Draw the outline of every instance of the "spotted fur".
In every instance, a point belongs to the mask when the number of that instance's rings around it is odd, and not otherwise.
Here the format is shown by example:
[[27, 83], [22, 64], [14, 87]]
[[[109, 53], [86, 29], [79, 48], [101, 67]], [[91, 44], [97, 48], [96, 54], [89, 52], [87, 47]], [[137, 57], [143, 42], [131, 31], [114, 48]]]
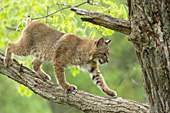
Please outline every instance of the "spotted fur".
[[76, 89], [76, 86], [72, 85], [71, 85], [66, 81], [64, 71], [67, 66], [73, 65], [78, 66], [82, 69], [88, 72], [89, 72], [93, 82], [106, 94], [111, 96], [115, 96], [117, 95], [115, 91], [110, 90], [106, 84], [102, 75], [99, 70], [98, 65], [101, 64], [108, 63], [109, 61], [109, 46], [108, 46], [111, 41], [110, 40], [104, 41], [103, 37], [97, 40], [98, 39], [90, 39], [82, 38], [74, 34], [66, 34], [49, 27], [43, 23], [39, 22], [31, 22], [31, 18], [27, 18], [27, 25], [24, 29], [20, 38], [15, 42], [9, 42], [7, 46], [5, 58], [5, 63], [4, 61], [5, 66], [9, 66], [12, 65], [12, 61], [11, 57], [12, 53], [22, 56], [26, 56], [30, 55], [34, 56], [34, 60], [32, 62], [33, 69], [45, 79], [51, 80], [50, 76], [44, 72], [41, 68], [41, 66], [45, 61], [53, 63], [54, 72], [55, 72], [58, 82], [66, 92], [67, 93], [68, 93]]

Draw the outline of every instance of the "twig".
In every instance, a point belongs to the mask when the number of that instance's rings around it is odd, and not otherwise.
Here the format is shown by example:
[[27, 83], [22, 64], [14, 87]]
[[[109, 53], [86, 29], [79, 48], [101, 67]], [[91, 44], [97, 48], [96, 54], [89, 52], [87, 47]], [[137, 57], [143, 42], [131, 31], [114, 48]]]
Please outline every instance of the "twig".
[[90, 1], [91, 0], [87, 0], [87, 2], [91, 5], [98, 5], [98, 0], [97, 1], [96, 3], [93, 3], [93, 0], [92, 0], [92, 4]]
[[65, 6], [70, 6], [71, 8], [71, 5], [69, 5], [62, 3], [56, 3], [59, 7], [60, 5]]
[[129, 77], [129, 78], [133, 84], [137, 85], [138, 86], [142, 86], [142, 83], [139, 82], [134, 79], [130, 76]]
[[88, 3], [88, 1], [89, 0], [85, 1], [75, 6], [72, 7], [78, 7], [86, 3]]
[[21, 31], [19, 29], [7, 26], [4, 27], [7, 28], [8, 30], [17, 31]]
[[45, 16], [34, 18], [30, 19], [32, 20], [44, 18], [48, 17], [64, 9], [71, 8], [68, 6], [63, 8], [62, 8], [56, 11]]
[[116, 86], [115, 90], [117, 91], [118, 88], [122, 83], [129, 75], [131, 71], [130, 69], [127, 74], [124, 75]]
[[[47, 6], [47, 15], [48, 15], [49, 6]], [[46, 17], [46, 24], [47, 22], [47, 16]]]
[[22, 70], [23, 64], [21, 63], [19, 70], [19, 72], [23, 72], [23, 68]]
[[[60, 12], [64, 19], [65, 21], [65, 17], [63, 13], [62, 12], [61, 10]], [[60, 4], [59, 3], [55, 3], [58, 5], [58, 6], [60, 10]], [[62, 5], [64, 5], [63, 3]]]
[[[78, 7], [86, 3], [88, 3], [88, 1], [85, 1], [75, 6], [67, 5], [67, 6], [57, 10], [58, 11], [56, 11], [45, 16], [34, 18], [32, 18], [32, 20], [44, 18], [46, 18], [62, 10], [73, 7]], [[57, 2], [57, 4], [58, 4], [58, 3]]]
[[133, 71], [136, 64], [136, 62], [131, 69], [127, 72], [128, 73], [124, 75], [119, 82], [116, 87], [115, 90], [119, 89], [118, 88], [127, 77], [129, 77], [129, 78], [132, 82], [133, 83], [136, 85], [141, 85], [141, 84], [134, 80], [130, 75], [131, 72]]
[[0, 11], [1, 11], [6, 8], [10, 6], [8, 5], [5, 6], [0, 9]]

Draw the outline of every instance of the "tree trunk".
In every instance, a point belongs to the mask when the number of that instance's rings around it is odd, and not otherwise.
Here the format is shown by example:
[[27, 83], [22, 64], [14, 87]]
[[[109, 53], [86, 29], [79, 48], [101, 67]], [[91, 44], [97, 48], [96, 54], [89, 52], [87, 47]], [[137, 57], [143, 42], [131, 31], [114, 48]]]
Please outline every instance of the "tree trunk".
[[170, 113], [170, 51], [169, 53], [170, 47], [170, 1], [168, 0], [128, 0], [127, 3], [128, 3], [129, 11], [129, 18], [131, 25], [131, 32], [130, 36], [128, 36], [129, 41], [133, 42], [135, 49], [135, 51], [142, 69], [145, 89], [148, 96], [149, 102], [150, 102], [151, 110], [154, 113]]
[[[74, 8], [73, 6], [72, 10], [81, 15], [87, 15], [93, 18], [84, 18], [81, 20], [90, 22], [94, 24], [101, 25], [125, 34], [128, 36], [128, 40], [134, 44], [135, 51], [142, 69], [145, 89], [151, 106], [151, 111], [155, 113], [170, 113], [170, 56], [169, 52], [170, 48], [170, 0], [127, 0], [127, 5], [129, 9], [129, 21], [126, 22], [131, 24], [124, 24], [125, 20], [122, 21], [121, 19], [114, 20], [114, 17], [108, 16], [103, 15], [105, 14], [100, 14], [96, 12]], [[112, 24], [114, 28], [110, 28], [106, 23]], [[121, 30], [116, 28], [121, 24]], [[105, 24], [100, 24], [102, 20]]]

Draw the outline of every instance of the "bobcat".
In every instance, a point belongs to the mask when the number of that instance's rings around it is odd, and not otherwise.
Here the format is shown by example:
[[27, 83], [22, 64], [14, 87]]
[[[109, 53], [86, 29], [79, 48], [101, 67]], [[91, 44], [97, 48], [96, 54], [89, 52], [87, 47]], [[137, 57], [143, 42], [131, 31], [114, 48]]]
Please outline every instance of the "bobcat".
[[31, 63], [34, 70], [45, 79], [51, 80], [50, 76], [44, 72], [41, 68], [42, 63], [45, 61], [53, 63], [53, 66], [55, 74], [59, 84], [60, 84], [65, 91], [67, 93], [68, 93], [76, 89], [76, 86], [72, 85], [69, 84], [66, 80], [65, 76], [64, 71], [67, 66], [72, 65], [78, 66], [82, 69], [88, 71], [91, 77], [91, 78], [95, 84], [97, 84], [100, 89], [106, 94], [110, 96], [116, 97], [117, 95], [116, 91], [111, 91], [113, 90], [109, 89], [105, 82], [103, 77], [99, 70], [98, 65], [99, 64], [103, 64], [107, 62], [108, 64], [109, 60], [109, 48], [108, 46], [111, 41], [112, 40], [106, 40], [105, 42], [103, 38], [97, 39], [99, 40], [93, 39], [88, 39], [82, 38], [74, 34], [69, 33], [67, 34], [64, 33], [56, 30], [52, 28], [41, 22], [32, 22], [29, 16], [27, 19], [27, 25], [23, 30], [20, 38], [15, 42], [9, 42], [7, 46], [4, 63], [6, 67], [12, 65], [12, 61], [11, 57], [12, 53], [22, 56], [26, 56], [30, 55], [34, 56], [32, 63]]

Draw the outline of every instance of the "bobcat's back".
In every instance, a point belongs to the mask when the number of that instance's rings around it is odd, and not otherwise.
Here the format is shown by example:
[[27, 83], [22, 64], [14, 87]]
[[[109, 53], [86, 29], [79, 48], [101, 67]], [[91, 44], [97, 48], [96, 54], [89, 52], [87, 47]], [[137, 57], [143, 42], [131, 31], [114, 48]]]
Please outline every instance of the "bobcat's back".
[[51, 61], [52, 59], [53, 53], [53, 49], [55, 45], [61, 36], [65, 34], [52, 28], [47, 26], [47, 25], [41, 22], [29, 22], [29, 23], [25, 29], [23, 30], [21, 38], [22, 42], [21, 43], [25, 42], [28, 43], [29, 43], [30, 49], [30, 55], [32, 55], [37, 58], [41, 60], [42, 61]]
[[[60, 60], [67, 59], [63, 61], [65, 61], [65, 65], [83, 65], [89, 63], [89, 62], [91, 59], [94, 49], [95, 49], [94, 46], [95, 43], [93, 43], [97, 40], [91, 39], [85, 39], [78, 36], [74, 34], [71, 33], [63, 35], [58, 41], [57, 40], [55, 51], [55, 58], [60, 58], [62, 59]], [[61, 57], [62, 56], [64, 57]]]

